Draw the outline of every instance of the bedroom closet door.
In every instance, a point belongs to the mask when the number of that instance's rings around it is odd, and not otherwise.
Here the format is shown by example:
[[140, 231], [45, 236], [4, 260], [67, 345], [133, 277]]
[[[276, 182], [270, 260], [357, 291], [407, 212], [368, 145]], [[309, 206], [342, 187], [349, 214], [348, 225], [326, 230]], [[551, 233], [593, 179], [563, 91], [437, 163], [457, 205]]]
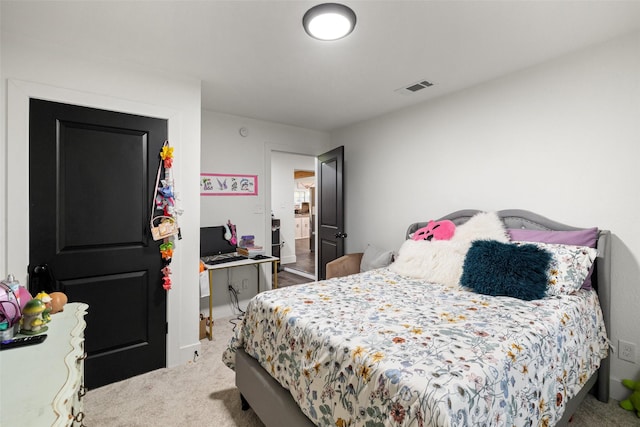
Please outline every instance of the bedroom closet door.
[[344, 255], [344, 241], [347, 235], [344, 231], [344, 209], [343, 186], [344, 158], [344, 147], [340, 146], [318, 157], [318, 172], [317, 185], [319, 190], [318, 219], [318, 280], [326, 279], [326, 264], [331, 261]]
[[167, 120], [158, 119], [39, 100], [30, 99], [30, 154], [29, 267], [31, 292], [59, 290], [66, 293], [70, 302], [84, 302], [88, 304], [85, 350], [85, 383], [88, 388], [93, 388], [166, 366], [166, 292], [161, 285], [161, 259], [157, 242], [152, 241], [149, 229], [149, 217], [161, 147], [167, 136]]

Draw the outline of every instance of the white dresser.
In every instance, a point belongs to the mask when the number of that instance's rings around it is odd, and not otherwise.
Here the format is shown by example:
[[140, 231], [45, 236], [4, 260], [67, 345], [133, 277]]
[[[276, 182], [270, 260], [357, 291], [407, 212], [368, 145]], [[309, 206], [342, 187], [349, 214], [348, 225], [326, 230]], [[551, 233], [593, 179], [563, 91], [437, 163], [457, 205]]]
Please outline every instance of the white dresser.
[[46, 332], [48, 336], [46, 340], [39, 344], [0, 351], [0, 427], [82, 426], [84, 417], [82, 398], [85, 392], [83, 382], [85, 353], [84, 348], [84, 332], [86, 324], [84, 318], [88, 308], [88, 304], [78, 303], [70, 303], [64, 306], [64, 311], [52, 315]]

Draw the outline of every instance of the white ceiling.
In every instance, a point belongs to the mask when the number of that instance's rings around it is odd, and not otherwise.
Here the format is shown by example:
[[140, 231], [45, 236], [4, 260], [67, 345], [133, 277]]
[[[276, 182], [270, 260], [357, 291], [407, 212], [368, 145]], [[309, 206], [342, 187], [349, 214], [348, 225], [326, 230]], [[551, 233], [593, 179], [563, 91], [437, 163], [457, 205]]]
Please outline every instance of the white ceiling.
[[[621, 35], [640, 30], [640, 1], [560, 1], [486, 0], [464, 1], [342, 1], [354, 10], [359, 20], [351, 36], [335, 42], [321, 42], [308, 37], [300, 25], [306, 9], [322, 1], [187, 1], [1, 1], [2, 37], [18, 37], [53, 49], [84, 55], [97, 60], [136, 65], [199, 79], [202, 83], [202, 105], [204, 109], [319, 130], [332, 130], [453, 92]], [[395, 90], [424, 79], [434, 82], [434, 86], [411, 95], [398, 94]]]

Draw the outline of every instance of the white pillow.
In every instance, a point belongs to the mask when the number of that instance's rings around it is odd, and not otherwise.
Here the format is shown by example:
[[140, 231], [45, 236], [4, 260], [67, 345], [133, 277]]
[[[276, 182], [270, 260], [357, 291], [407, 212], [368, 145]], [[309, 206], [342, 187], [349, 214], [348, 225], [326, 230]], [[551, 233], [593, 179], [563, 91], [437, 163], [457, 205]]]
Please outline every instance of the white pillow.
[[377, 248], [369, 243], [363, 254], [360, 265], [360, 272], [368, 271], [373, 269], [386, 267], [392, 262], [393, 258], [393, 252]]
[[397, 260], [389, 268], [393, 271], [402, 275], [425, 280], [432, 283], [437, 283], [452, 287], [458, 286], [466, 253], [469, 247], [468, 243], [439, 240], [428, 241], [424, 240], [408, 240], [403, 243], [399, 251]]
[[495, 240], [506, 243], [510, 241], [505, 228], [502, 222], [495, 212], [482, 212], [475, 215], [465, 223], [457, 227], [451, 240], [421, 240], [417, 241], [409, 240], [405, 241], [399, 251], [397, 260], [390, 266], [391, 270], [399, 274], [440, 284], [450, 287], [457, 287], [459, 284], [467, 251], [474, 240]]
[[465, 223], [457, 226], [451, 241], [465, 242], [470, 244], [475, 240], [496, 240], [500, 242], [506, 243], [510, 241], [509, 237], [502, 221], [495, 212], [482, 212], [473, 216]]

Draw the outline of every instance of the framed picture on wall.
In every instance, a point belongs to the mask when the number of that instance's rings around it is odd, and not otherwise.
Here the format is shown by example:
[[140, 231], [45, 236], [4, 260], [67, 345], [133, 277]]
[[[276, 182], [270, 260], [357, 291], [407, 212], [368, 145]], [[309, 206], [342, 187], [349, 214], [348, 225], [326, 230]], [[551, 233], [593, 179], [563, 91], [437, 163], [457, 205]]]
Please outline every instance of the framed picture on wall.
[[257, 175], [229, 174], [205, 173], [201, 173], [200, 186], [200, 192], [201, 196], [220, 196], [224, 195], [235, 196], [245, 196], [258, 195], [258, 179]]

